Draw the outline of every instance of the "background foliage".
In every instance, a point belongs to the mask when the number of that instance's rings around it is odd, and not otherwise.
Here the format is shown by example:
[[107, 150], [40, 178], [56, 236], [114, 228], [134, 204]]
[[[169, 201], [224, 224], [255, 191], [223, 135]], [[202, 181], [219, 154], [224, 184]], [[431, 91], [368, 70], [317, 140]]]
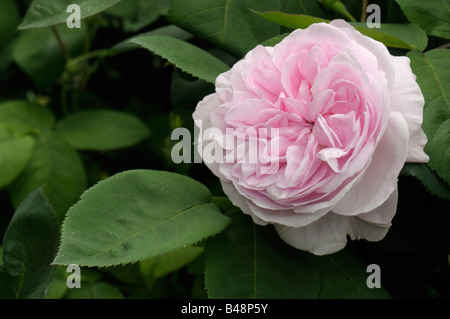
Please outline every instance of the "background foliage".
[[[0, 5], [0, 298], [391, 298], [450, 298], [450, 99], [450, 50], [450, 0], [391, 0], [369, 1], [380, 6], [382, 28], [370, 29], [359, 21], [365, 19], [364, 1], [248, 0], [1, 0]], [[349, 20], [363, 33], [385, 43], [393, 55], [407, 55], [426, 100], [423, 127], [429, 141], [426, 150], [430, 157], [429, 164], [406, 164], [399, 179], [399, 206], [387, 238], [378, 243], [352, 242], [340, 253], [319, 257], [293, 249], [282, 242], [271, 226], [257, 227], [225, 198], [218, 180], [203, 164], [173, 164], [171, 132], [178, 127], [190, 128], [193, 137], [192, 113], [198, 101], [214, 90], [214, 80], [258, 44], [274, 45], [293, 29], [337, 18]], [[68, 289], [66, 266], [72, 263], [83, 265], [81, 289]], [[383, 289], [368, 289], [366, 266], [374, 263], [381, 267]], [[73, 3], [81, 5], [81, 29], [68, 29], [66, 7]]]

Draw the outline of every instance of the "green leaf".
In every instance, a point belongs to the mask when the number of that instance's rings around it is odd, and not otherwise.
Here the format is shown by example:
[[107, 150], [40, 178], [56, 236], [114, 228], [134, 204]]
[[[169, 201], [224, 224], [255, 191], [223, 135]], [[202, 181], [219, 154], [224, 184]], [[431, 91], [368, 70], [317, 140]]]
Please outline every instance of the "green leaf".
[[311, 24], [324, 22], [329, 24], [330, 20], [328, 20], [303, 14], [292, 14], [281, 12], [276, 11], [260, 12], [251, 10], [256, 14], [262, 17], [267, 20], [292, 29], [304, 29], [311, 25]]
[[68, 268], [61, 266], [56, 266], [53, 276], [46, 289], [44, 295], [44, 299], [62, 299], [66, 293], [68, 289], [67, 282], [68, 272], [65, 270]]
[[[46, 89], [56, 81], [61, 74], [64, 68], [65, 60], [62, 49], [51, 29], [47, 28], [45, 29], [27, 30], [20, 32], [16, 41], [12, 54], [13, 59], [19, 66], [33, 81], [38, 88], [42, 90]], [[56, 28], [67, 47], [68, 52], [74, 57], [82, 53], [84, 41], [85, 41], [87, 28], [73, 29], [68, 29], [64, 24]]]
[[6, 129], [0, 125], [0, 164], [1, 172], [0, 179], [0, 189], [10, 184], [23, 170], [27, 165], [31, 158], [34, 146], [34, 138], [27, 136], [16, 138], [12, 137], [4, 139], [4, 132], [1, 132]]
[[283, 33], [283, 34], [276, 36], [272, 38], [266, 40], [261, 43], [261, 45], [266, 46], [274, 46], [280, 42], [286, 37], [290, 34], [288, 33]]
[[313, 16], [317, 16], [328, 17], [329, 16], [320, 6], [316, 1], [306, 0], [298, 0], [294, 1], [290, 0], [268, 1], [240, 0], [198, 0], [194, 1], [172, 0], [172, 4], [168, 16], [168, 20], [195, 35], [232, 54], [239, 59], [247, 52], [263, 41], [278, 35], [281, 32], [279, 27], [253, 14], [249, 9], [260, 11], [280, 11], [294, 13], [301, 13]]
[[15, 297], [14, 291], [11, 286], [9, 279], [3, 267], [0, 267], [0, 298], [3, 299], [14, 299]]
[[401, 172], [401, 174], [414, 177], [419, 180], [428, 191], [433, 194], [443, 199], [450, 200], [450, 188], [442, 181], [439, 178], [426, 164], [412, 163], [406, 163]]
[[17, 25], [20, 23], [20, 13], [17, 5], [14, 0], [2, 0], [0, 3], [0, 47], [0, 52], [6, 44], [11, 40], [15, 33]]
[[56, 132], [65, 138], [74, 148], [82, 150], [92, 150], [103, 151], [112, 150], [129, 147], [138, 144], [149, 135], [149, 131], [146, 125], [140, 119], [133, 115], [128, 113], [106, 109], [102, 110], [90, 110], [71, 114], [59, 121], [56, 127]]
[[44, 191], [51, 204], [55, 210], [60, 221], [62, 220], [69, 207], [76, 202], [80, 195], [87, 188], [85, 174], [83, 165], [79, 156], [68, 143], [61, 137], [53, 133], [49, 132], [38, 137], [36, 143], [32, 157], [28, 165], [8, 188], [9, 193], [13, 203], [16, 208], [28, 194], [41, 185], [45, 184]]
[[170, 6], [170, 0], [128, 0], [120, 2], [107, 10], [107, 13], [123, 18], [123, 27], [125, 32], [136, 32], [150, 24], [158, 20], [159, 17], [167, 14]]
[[120, 265], [116, 266], [112, 266], [105, 269], [108, 273], [116, 279], [128, 285], [139, 286], [145, 286], [144, 279], [141, 273], [140, 268], [140, 263], [134, 263], [132, 264]]
[[[349, 23], [352, 25], [361, 33], [383, 43], [387, 46], [409, 50], [415, 48], [422, 50], [426, 48], [427, 42], [426, 34], [418, 26], [414, 25], [386, 24], [382, 24], [380, 29], [370, 29], [363, 23]], [[268, 20], [289, 28], [292, 29], [303, 29], [314, 23], [320, 23], [322, 22], [329, 23], [330, 20], [314, 17], [302, 14], [291, 14], [273, 11], [269, 12], [261, 12], [253, 11], [258, 15]]]
[[167, 18], [173, 23], [239, 58], [260, 43], [279, 34], [280, 28], [253, 14], [249, 9], [260, 11], [280, 11], [294, 13], [301, 13], [313, 16], [317, 16], [328, 17], [329, 16], [316, 1], [306, 0], [290, 0], [268, 1], [240, 0], [198, 0], [194, 1], [172, 0], [172, 4]]
[[53, 275], [54, 267], [50, 265], [56, 254], [59, 240], [59, 225], [56, 219], [54, 212], [48, 203], [43, 193], [42, 188], [38, 188], [29, 195], [21, 204], [16, 211], [8, 227], [3, 240], [3, 260], [6, 273], [13, 289], [16, 298], [40, 298], [44, 296], [44, 291]]
[[382, 23], [381, 28], [371, 29], [367, 27], [366, 23], [359, 23], [349, 23], [352, 25], [363, 34], [368, 36], [383, 43], [387, 46], [410, 49], [416, 49], [423, 51], [427, 46], [428, 42], [428, 38], [424, 30], [423, 30], [418, 26], [414, 24], [394, 24]]
[[84, 283], [82, 282], [80, 288], [74, 289], [69, 290], [66, 296], [67, 299], [124, 299], [124, 295], [122, 293], [118, 288], [113, 285], [106, 282], [90, 282]]
[[168, 16], [168, 20], [195, 35], [239, 57], [243, 56], [247, 52], [261, 42], [279, 34], [279, 28], [259, 17], [252, 14], [247, 8], [263, 11], [273, 9], [273, 5], [266, 1], [236, 0], [198, 0], [194, 1], [176, 0], [172, 0], [172, 4]]
[[[191, 34], [180, 28], [175, 25], [169, 25], [160, 27], [147, 32], [136, 35], [135, 37], [144, 37], [150, 35], [161, 35], [173, 37], [183, 41], [188, 41], [193, 38], [192, 34]], [[112, 47], [112, 50], [124, 51], [133, 49], [142, 48], [140, 45], [130, 42], [133, 37], [120, 42]]]
[[67, 7], [72, 4], [76, 4], [80, 6], [80, 18], [83, 19], [101, 12], [121, 1], [122, 0], [33, 0], [28, 9], [22, 22], [18, 28], [20, 30], [38, 28], [43, 28], [63, 23], [65, 23], [72, 12], [67, 12]]
[[439, 37], [450, 39], [450, 0], [430, 0], [426, 1], [418, 0], [396, 0], [407, 17], [410, 22], [418, 25], [429, 34]]
[[104, 11], [106, 12], [103, 13], [125, 19], [134, 20], [135, 20], [137, 16], [139, 8], [139, 4], [140, 0], [127, 0], [125, 1], [121, 1]]
[[[183, 78], [184, 74], [183, 73], [179, 74], [175, 74], [172, 75], [170, 87], [170, 102], [173, 107], [185, 106], [190, 109], [195, 106], [207, 95], [213, 93], [215, 89], [214, 85], [208, 82], [202, 80], [198, 80], [190, 81]], [[183, 126], [187, 128], [186, 123], [183, 123]], [[170, 135], [171, 131], [167, 134]]]
[[201, 255], [204, 251], [204, 247], [187, 246], [182, 248], [169, 252], [163, 255], [154, 257], [148, 260], [145, 260], [140, 263], [140, 267], [141, 273], [145, 276], [150, 276], [154, 278], [160, 278], [185, 266]]
[[[318, 298], [323, 299], [388, 299], [392, 297], [389, 294], [383, 287], [379, 288], [368, 288], [367, 283], [367, 279], [373, 273], [367, 271], [368, 264], [358, 259], [358, 257], [345, 250], [334, 254], [321, 257], [310, 255], [310, 258], [314, 260], [317, 266], [316, 271], [320, 282]], [[383, 277], [383, 273], [381, 268], [381, 281]]]
[[3, 72], [12, 63], [12, 53], [14, 49], [15, 41], [17, 39], [14, 39], [0, 49], [0, 72]]
[[118, 288], [107, 282], [103, 281], [102, 274], [101, 272], [84, 268], [80, 269], [81, 280], [80, 282], [81, 288], [69, 289], [68, 290], [65, 296], [65, 299], [123, 299], [124, 297], [122, 293]]
[[141, 276], [140, 282], [144, 282], [146, 287], [150, 290], [153, 289], [157, 279], [176, 271], [192, 262], [204, 252], [204, 247], [186, 246], [182, 248], [174, 250], [165, 254], [141, 261], [138, 265], [138, 271]]
[[46, 107], [23, 100], [12, 100], [6, 102], [0, 103], [0, 123], [5, 123], [16, 133], [20, 135], [31, 132], [35, 132], [38, 133], [49, 130], [54, 126], [55, 120], [53, 113]]
[[[334, 15], [330, 14], [328, 11], [323, 9], [321, 4], [317, 1], [303, 0], [279, 0], [279, 8], [277, 11], [292, 13], [300, 13], [312, 16], [318, 16], [328, 18], [334, 17]], [[255, 10], [259, 9], [252, 6], [248, 8]], [[270, 10], [275, 10], [274, 8]]]
[[411, 68], [417, 77], [417, 81], [421, 89], [425, 99], [425, 103], [422, 126], [428, 140], [425, 151], [429, 156], [430, 160], [428, 164], [447, 184], [450, 184], [450, 99], [449, 95], [450, 89], [450, 50], [438, 49], [427, 52], [423, 54], [418, 51], [411, 51], [407, 55], [411, 60]]
[[169, 172], [146, 170], [132, 170], [117, 174], [99, 183], [84, 193], [79, 202], [71, 208], [64, 222], [61, 248], [54, 262], [63, 265], [74, 263], [87, 266], [110, 266], [131, 263], [164, 254], [187, 245], [193, 244], [203, 239], [216, 234], [227, 226], [229, 219], [222, 215], [215, 205], [209, 203], [211, 195], [208, 189], [198, 182], [185, 176]]
[[351, 14], [346, 7], [341, 1], [337, 0], [319, 0], [317, 1], [323, 5], [323, 6], [329, 10], [339, 14], [343, 17], [344, 17], [353, 22], [357, 21], [356, 20]]
[[366, 271], [366, 265], [344, 251], [332, 255], [319, 257], [293, 248], [282, 241], [271, 225], [263, 227], [255, 225], [250, 218], [238, 210], [233, 210], [226, 215], [232, 219], [231, 223], [223, 233], [207, 241], [206, 252], [206, 287], [209, 298], [228, 298], [232, 299], [265, 298], [279, 298], [283, 299], [298, 298], [384, 298], [389, 296], [383, 289], [369, 289], [366, 284], [366, 280], [369, 275]]
[[228, 70], [228, 66], [220, 60], [202, 49], [189, 43], [170, 36], [151, 34], [145, 34], [140, 36], [134, 37], [129, 40], [130, 42], [141, 46], [168, 60], [182, 70], [208, 82], [215, 83], [215, 80], [218, 75]]
[[211, 202], [215, 204], [221, 211], [227, 212], [238, 208], [232, 204], [228, 197], [222, 197], [214, 196], [213, 198], [212, 196]]

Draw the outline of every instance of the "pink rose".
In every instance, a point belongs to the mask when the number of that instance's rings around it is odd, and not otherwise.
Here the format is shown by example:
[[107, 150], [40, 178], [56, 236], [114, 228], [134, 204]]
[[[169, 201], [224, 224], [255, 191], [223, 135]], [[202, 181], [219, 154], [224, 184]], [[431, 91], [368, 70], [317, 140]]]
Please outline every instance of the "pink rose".
[[428, 162], [428, 156], [422, 151], [427, 141], [421, 127], [424, 99], [410, 67], [408, 57], [393, 57], [383, 44], [361, 34], [343, 20], [335, 20], [329, 24], [319, 23], [302, 30], [296, 30], [274, 47], [257, 46], [229, 70], [216, 78], [216, 92], [204, 98], [198, 105], [193, 115], [196, 124], [203, 132], [198, 139], [200, 155], [214, 174], [220, 178], [224, 191], [233, 203], [260, 225], [273, 224], [283, 240], [294, 247], [320, 255], [333, 253], [345, 247], [348, 234], [353, 239], [380, 240], [386, 235], [396, 211], [397, 199], [397, 178], [405, 162]]

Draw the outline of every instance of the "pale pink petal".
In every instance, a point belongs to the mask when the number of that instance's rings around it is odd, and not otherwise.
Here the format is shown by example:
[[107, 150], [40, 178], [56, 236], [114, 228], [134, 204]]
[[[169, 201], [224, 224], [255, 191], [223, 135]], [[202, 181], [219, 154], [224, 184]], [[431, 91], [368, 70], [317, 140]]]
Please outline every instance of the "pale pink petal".
[[350, 217], [350, 227], [349, 234], [352, 240], [359, 239], [363, 239], [374, 242], [382, 240], [386, 235], [391, 225], [391, 222], [396, 212], [398, 199], [398, 190], [396, 189], [384, 203], [371, 212]]
[[218, 94], [211, 94], [204, 97], [202, 101], [198, 103], [197, 107], [193, 114], [193, 117], [194, 121], [210, 121], [210, 118], [211, 114], [214, 110], [216, 108], [221, 104], [221, 101], [217, 95]]
[[267, 122], [277, 114], [281, 113], [279, 110], [271, 106], [266, 100], [253, 99], [249, 99], [231, 108], [226, 112], [223, 120], [231, 125], [239, 127], [253, 126], [262, 123]]
[[312, 85], [318, 73], [324, 68], [328, 65], [329, 61], [324, 51], [318, 46], [316, 46], [311, 48], [308, 55], [303, 62], [302, 67], [302, 72], [305, 79]]
[[259, 225], [264, 226], [268, 224], [268, 222], [262, 220], [253, 214], [252, 213], [252, 212], [248, 206], [246, 201], [244, 197], [237, 192], [236, 188], [230, 183], [222, 181], [221, 179], [221, 182], [222, 188], [225, 193], [233, 204], [234, 205], [242, 210], [242, 212], [246, 214], [251, 216], [254, 222]]
[[352, 240], [356, 240], [363, 239], [368, 241], [375, 242], [382, 240], [386, 235], [390, 228], [390, 225], [382, 225], [370, 223], [358, 218], [358, 216], [352, 216], [348, 217], [350, 226], [349, 235]]
[[389, 118], [387, 127], [382, 138], [375, 149], [370, 165], [365, 171], [362, 177], [341, 200], [332, 210], [337, 214], [346, 215], [355, 215], [370, 212], [384, 203], [397, 187], [397, 179], [405, 161], [408, 149], [408, 130], [406, 122], [399, 112], [391, 112]]
[[296, 213], [291, 210], [286, 210], [280, 209], [274, 210], [266, 209], [256, 205], [237, 191], [236, 187], [229, 183], [221, 181], [222, 187], [224, 192], [235, 206], [240, 207], [244, 213], [250, 215], [257, 224], [261, 225], [265, 225], [269, 223], [275, 223], [284, 224], [295, 227], [305, 226], [314, 222], [327, 213], [325, 212], [319, 212], [308, 214]]
[[396, 188], [386, 201], [380, 206], [370, 212], [358, 215], [357, 217], [367, 222], [380, 225], [390, 226], [397, 209], [398, 195], [398, 189]]
[[284, 241], [295, 248], [308, 251], [316, 255], [324, 255], [334, 253], [344, 248], [347, 242], [347, 233], [349, 229], [349, 218], [347, 217], [337, 215], [330, 212], [313, 223], [303, 227], [292, 227], [279, 225], [275, 225], [275, 228]]
[[401, 113], [408, 125], [409, 137], [409, 148], [406, 162], [416, 162], [423, 163], [428, 162], [429, 159], [428, 155], [424, 153], [424, 148], [427, 142], [427, 138], [422, 129], [423, 112], [424, 104], [424, 98], [419, 86], [415, 80], [416, 76], [411, 71], [409, 57], [393, 57], [395, 62], [396, 72], [396, 80], [393, 88], [391, 92], [391, 110]]
[[[388, 81], [388, 87], [392, 89], [395, 79], [395, 66], [392, 60], [392, 57], [385, 45], [367, 36], [361, 34], [344, 20], [337, 19], [330, 22], [330, 25], [334, 26], [346, 32], [359, 46], [353, 46], [353, 51], [360, 62], [367, 72], [374, 74], [373, 68], [375, 67], [384, 73]], [[375, 57], [375, 60], [372, 58]]]
[[228, 71], [221, 74], [217, 77], [215, 83], [217, 96], [218, 95], [222, 101], [228, 101], [232, 99], [233, 95], [233, 91], [231, 81], [230, 79], [231, 75], [231, 70]]

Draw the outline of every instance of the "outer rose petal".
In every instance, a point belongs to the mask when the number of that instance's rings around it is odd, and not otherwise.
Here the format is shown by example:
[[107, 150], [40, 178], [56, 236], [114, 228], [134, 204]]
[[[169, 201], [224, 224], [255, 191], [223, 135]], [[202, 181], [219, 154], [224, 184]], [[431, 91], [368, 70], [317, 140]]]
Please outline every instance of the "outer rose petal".
[[305, 226], [315, 221], [327, 213], [325, 212], [318, 212], [309, 214], [305, 213], [296, 213], [291, 210], [272, 210], [263, 208], [254, 204], [237, 191], [236, 187], [229, 183], [221, 181], [223, 191], [224, 191], [234, 205], [241, 208], [244, 213], [250, 215], [255, 223], [259, 225], [266, 225], [269, 223], [274, 223], [286, 224], [295, 227]]
[[398, 199], [398, 189], [397, 187], [384, 204], [380, 206], [371, 212], [358, 215], [358, 218], [370, 223], [381, 225], [390, 226], [393, 218], [396, 212]]
[[279, 225], [275, 225], [276, 230], [284, 241], [295, 248], [305, 250], [317, 255], [324, 255], [334, 253], [344, 248], [347, 241], [347, 235], [350, 235], [351, 239], [365, 239], [369, 241], [378, 241], [384, 238], [388, 231], [390, 226], [390, 221], [395, 214], [398, 196], [397, 190], [395, 190], [385, 203], [371, 212], [357, 216], [341, 216], [331, 212], [308, 226], [298, 228]]
[[244, 197], [238, 193], [234, 186], [230, 183], [225, 182], [221, 180], [222, 188], [223, 190], [233, 204], [241, 209], [243, 213], [250, 215], [255, 223], [259, 225], [264, 226], [268, 224], [269, 223], [263, 220], [262, 220], [253, 214], [252, 213]]
[[337, 214], [350, 216], [369, 212], [383, 204], [396, 188], [398, 176], [405, 162], [408, 149], [408, 127], [403, 117], [397, 112], [390, 112], [388, 124], [382, 138], [379, 142], [373, 154], [371, 163], [364, 173], [359, 182], [355, 183], [350, 190], [332, 210]]
[[[194, 123], [200, 130], [199, 134], [201, 135], [208, 129], [212, 127], [211, 121], [210, 117], [212, 112], [221, 102], [217, 94], [210, 94], [203, 99], [197, 106], [196, 110], [193, 114]], [[197, 145], [196, 150], [203, 158], [203, 150], [206, 144], [212, 143], [212, 141], [204, 141], [203, 136], [199, 136], [196, 141]], [[220, 178], [223, 178], [219, 170], [219, 163], [213, 163], [205, 163], [208, 167], [214, 174]]]
[[396, 72], [396, 80], [393, 88], [391, 92], [391, 110], [401, 113], [408, 125], [409, 137], [409, 146], [408, 155], [406, 161], [409, 162], [428, 162], [429, 158], [423, 151], [427, 142], [427, 138], [422, 129], [421, 125], [422, 125], [424, 102], [424, 98], [419, 86], [415, 80], [416, 76], [411, 71], [409, 58], [401, 56], [403, 57], [394, 57]]
[[344, 248], [347, 242], [347, 234], [350, 227], [349, 220], [351, 217], [340, 216], [330, 212], [315, 222], [307, 226], [297, 228], [279, 225], [275, 225], [275, 228], [283, 240], [290, 245], [298, 249], [305, 250], [317, 255], [324, 255], [336, 252]]
[[[380, 42], [376, 41], [369, 37], [361, 34], [354, 27], [349, 24], [344, 20], [340, 19], [337, 19], [330, 22], [330, 25], [347, 31], [350, 37], [354, 40], [360, 45], [368, 50], [374, 55], [376, 56], [378, 67], [378, 69], [383, 70], [388, 81], [389, 88], [392, 88], [393, 84], [394, 84], [395, 70], [394, 64], [391, 56], [386, 46]], [[362, 65], [369, 64], [371, 63], [367, 61], [364, 61], [364, 57], [361, 58], [359, 60]], [[368, 67], [367, 65], [364, 67]]]

